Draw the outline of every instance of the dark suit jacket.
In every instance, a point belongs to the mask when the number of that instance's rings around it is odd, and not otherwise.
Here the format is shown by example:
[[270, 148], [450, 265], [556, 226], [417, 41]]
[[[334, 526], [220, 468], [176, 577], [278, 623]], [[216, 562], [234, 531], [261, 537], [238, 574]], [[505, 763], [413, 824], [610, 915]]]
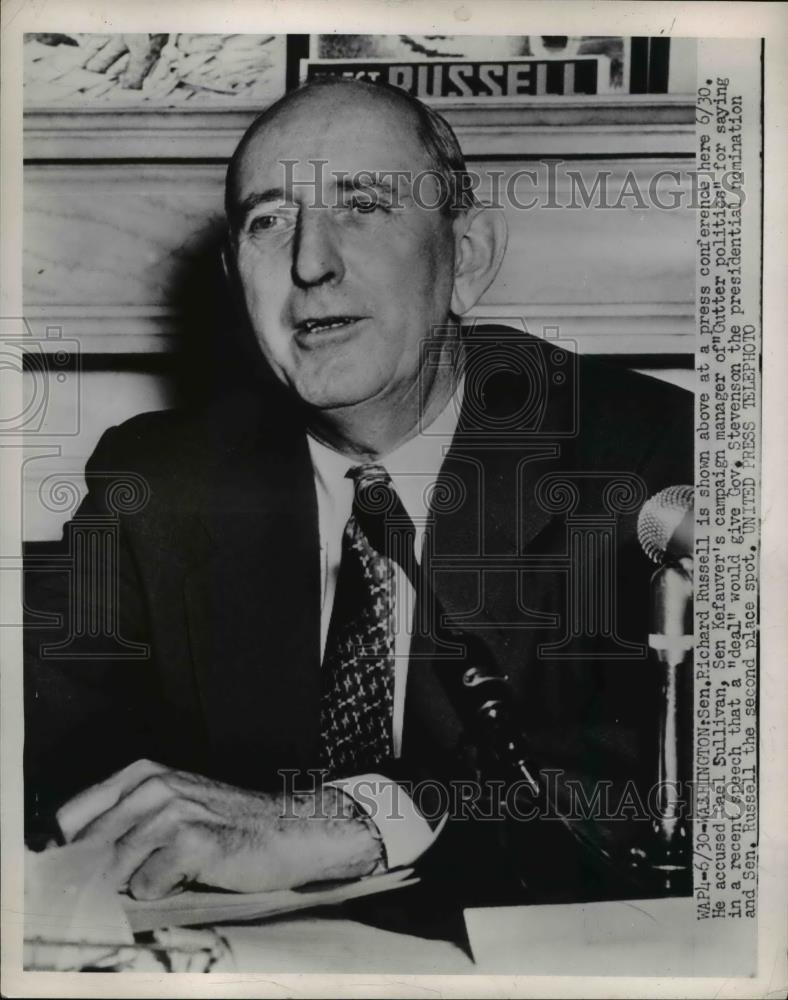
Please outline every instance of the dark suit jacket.
[[[73, 554], [90, 527], [116, 539], [117, 585], [77, 587], [67, 574], [30, 567], [27, 605], [35, 611], [61, 615], [61, 627], [28, 628], [26, 781], [32, 827], [69, 795], [142, 755], [251, 788], [282, 787], [277, 769], [318, 767], [320, 682], [318, 526], [313, 478], [300, 409], [277, 390], [225, 400], [198, 413], [146, 413], [106, 432], [87, 465], [88, 495], [64, 537]], [[541, 764], [585, 780], [647, 781], [653, 759], [654, 676], [644, 659], [650, 567], [636, 540], [636, 516], [643, 499], [667, 485], [693, 482], [691, 396], [655, 380], [556, 355], [548, 342], [519, 335], [530, 363], [495, 365], [501, 330], [477, 336], [478, 357], [493, 360], [468, 379], [460, 426], [442, 469], [426, 554], [435, 590], [453, 622], [480, 635], [513, 685], [518, 714]], [[393, 776], [415, 780], [471, 774], [465, 727], [430, 658], [431, 638], [415, 635], [409, 672], [401, 760], [390, 764]], [[568, 609], [570, 537], [589, 539], [589, 524], [612, 540], [615, 586], [595, 598], [591, 634], [573, 636]], [[450, 871], [469, 843], [446, 832], [431, 853]], [[90, 614], [115, 628], [121, 640], [86, 634]], [[41, 656], [41, 642], [67, 645]], [[485, 872], [475, 847], [473, 870]], [[460, 832], [481, 824], [461, 821]], [[68, 608], [88, 617], [75, 621]]]

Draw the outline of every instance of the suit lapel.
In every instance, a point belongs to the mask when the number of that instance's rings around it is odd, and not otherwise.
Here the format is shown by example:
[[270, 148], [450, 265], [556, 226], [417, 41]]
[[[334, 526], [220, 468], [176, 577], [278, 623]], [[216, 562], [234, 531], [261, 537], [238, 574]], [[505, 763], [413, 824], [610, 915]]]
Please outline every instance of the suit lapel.
[[199, 690], [212, 747], [223, 772], [235, 774], [237, 780], [255, 784], [278, 768], [311, 764], [319, 734], [319, 545], [313, 478], [304, 434], [288, 433], [283, 437], [265, 432], [251, 436], [247, 444], [220, 456], [207, 485], [202, 523], [210, 538], [206, 556], [187, 576], [185, 587], [190, 639]]
[[[527, 612], [519, 604], [517, 571], [506, 567], [506, 560], [538, 548], [539, 537], [555, 522], [556, 514], [537, 501], [536, 486], [542, 476], [566, 467], [570, 448], [560, 435], [551, 436], [549, 428], [566, 428], [571, 396], [557, 392], [539, 412], [534, 424], [513, 432], [509, 415], [523, 404], [523, 383], [488, 383], [481, 408], [479, 398], [468, 399], [469, 386], [466, 378], [466, 395], [458, 427], [440, 472], [434, 496], [452, 498], [432, 510], [423, 556], [432, 587], [447, 613], [447, 622], [461, 629], [471, 628], [487, 643], [497, 670], [505, 674], [523, 656], [521, 647], [534, 640], [535, 628], [551, 623], [535, 595], [526, 594]], [[408, 755], [429, 752], [425, 747], [448, 753], [460, 738], [463, 726], [430, 659], [435, 648], [422, 624], [416, 623], [409, 667], [403, 746]], [[529, 348], [539, 353], [544, 350], [543, 342], [527, 336]]]

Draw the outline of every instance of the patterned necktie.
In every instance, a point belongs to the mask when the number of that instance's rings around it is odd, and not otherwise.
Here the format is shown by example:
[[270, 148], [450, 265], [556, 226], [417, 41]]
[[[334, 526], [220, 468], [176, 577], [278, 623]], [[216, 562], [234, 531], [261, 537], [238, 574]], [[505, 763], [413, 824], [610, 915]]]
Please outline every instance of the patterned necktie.
[[413, 551], [413, 526], [398, 497], [386, 470], [377, 464], [352, 468], [347, 475], [355, 480], [353, 509], [343, 535], [341, 560], [322, 669], [321, 729], [322, 765], [335, 777], [368, 771], [393, 755], [392, 729], [394, 674], [395, 563], [403, 543], [390, 544], [390, 537], [405, 539], [405, 547]]

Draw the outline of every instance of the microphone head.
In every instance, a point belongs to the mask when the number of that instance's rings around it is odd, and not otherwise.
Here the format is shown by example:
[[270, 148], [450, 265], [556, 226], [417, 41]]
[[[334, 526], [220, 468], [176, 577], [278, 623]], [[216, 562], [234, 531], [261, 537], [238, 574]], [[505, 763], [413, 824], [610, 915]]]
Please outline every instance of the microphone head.
[[639, 514], [637, 528], [638, 538], [646, 555], [657, 564], [663, 564], [668, 558], [677, 560], [693, 554], [694, 542], [694, 487], [686, 485], [679, 485], [665, 488], [646, 501]]

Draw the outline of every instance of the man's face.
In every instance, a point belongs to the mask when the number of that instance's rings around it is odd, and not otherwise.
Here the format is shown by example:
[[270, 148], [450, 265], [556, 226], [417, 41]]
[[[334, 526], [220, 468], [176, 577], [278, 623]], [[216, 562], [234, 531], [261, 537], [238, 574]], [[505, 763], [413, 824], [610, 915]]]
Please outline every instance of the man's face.
[[[340, 88], [303, 94], [263, 126], [248, 143], [238, 165], [235, 185], [237, 266], [252, 326], [264, 353], [277, 376], [309, 404], [327, 410], [375, 400], [389, 400], [395, 406], [418, 382], [421, 341], [447, 320], [454, 275], [454, 237], [452, 221], [443, 211], [418, 206], [408, 181], [393, 181], [394, 191], [370, 185], [371, 179], [397, 170], [413, 174], [431, 168], [408, 109], [399, 107], [389, 96], [368, 94], [353, 100]], [[441, 194], [437, 180], [429, 176], [416, 192], [422, 205], [433, 205]]]

